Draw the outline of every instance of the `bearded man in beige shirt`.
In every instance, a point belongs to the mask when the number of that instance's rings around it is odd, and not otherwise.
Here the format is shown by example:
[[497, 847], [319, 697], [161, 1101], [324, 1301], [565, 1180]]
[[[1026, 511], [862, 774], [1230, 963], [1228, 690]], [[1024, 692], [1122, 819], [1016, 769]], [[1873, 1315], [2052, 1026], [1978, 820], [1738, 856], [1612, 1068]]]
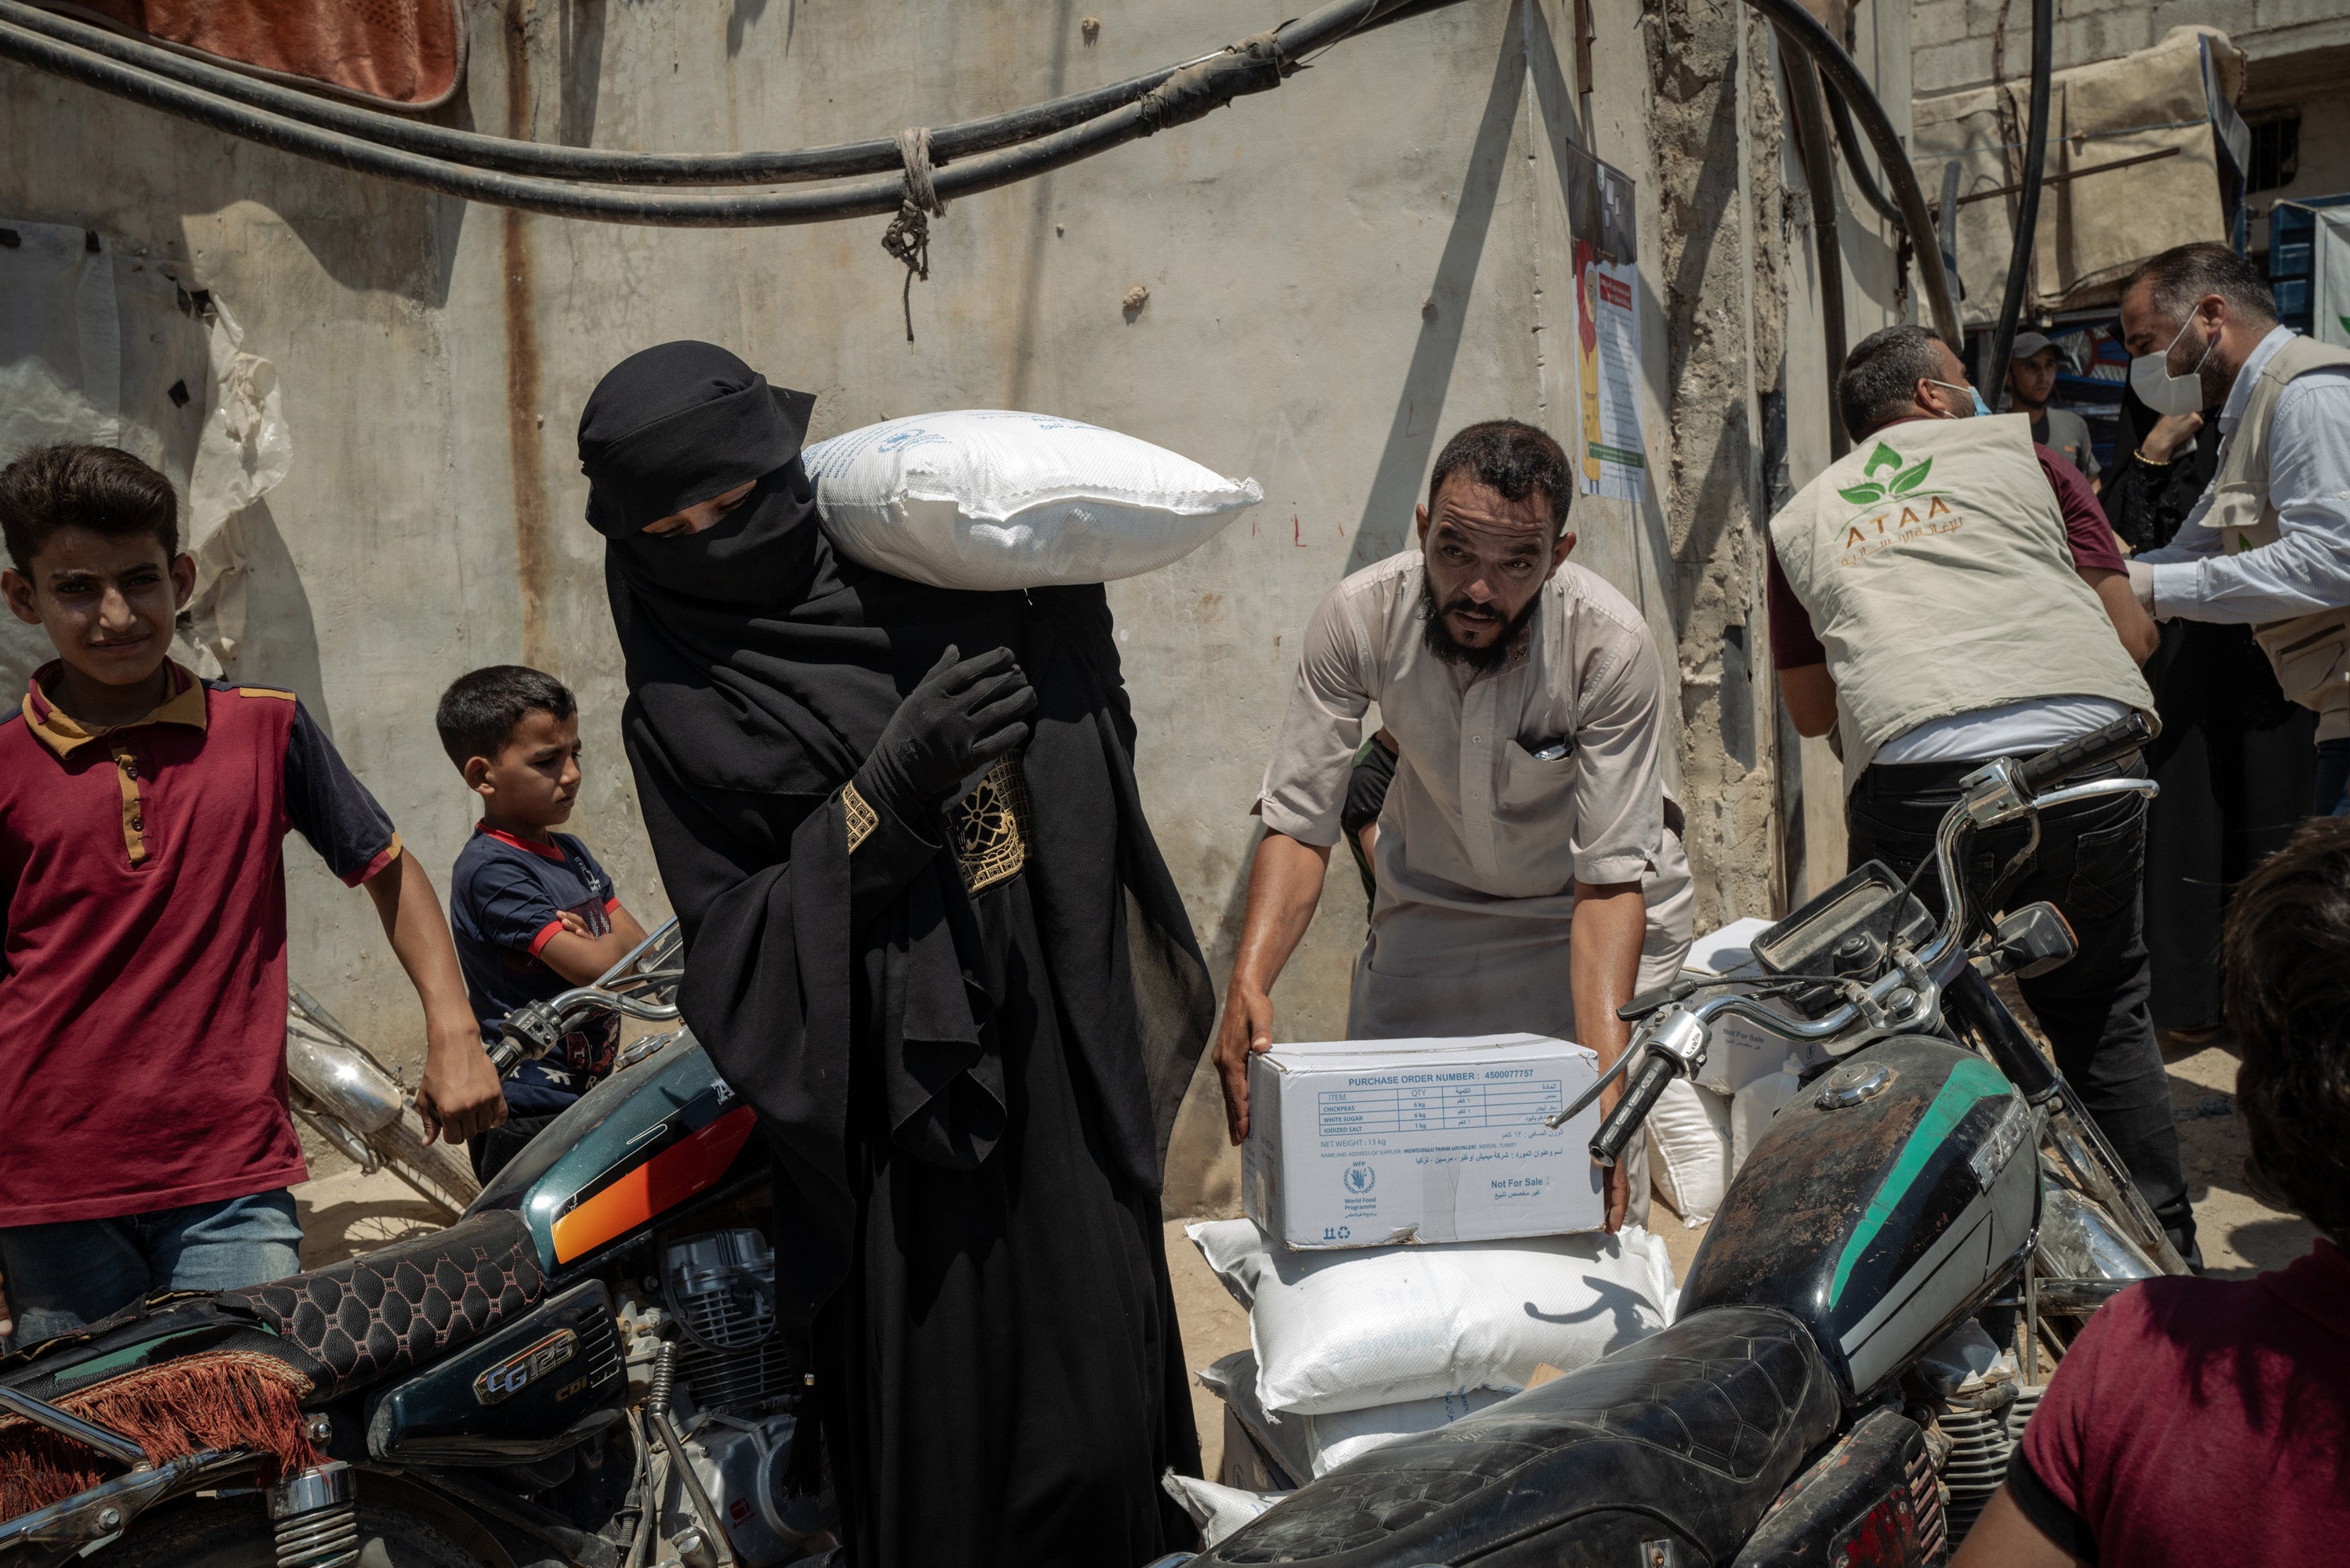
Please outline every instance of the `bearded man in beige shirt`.
[[[1375, 701], [1398, 755], [1371, 857], [1377, 887], [1369, 931], [1355, 970], [1347, 1035], [1357, 1040], [1530, 1032], [1576, 1040], [1611, 1066], [1629, 1036], [1616, 1010], [1639, 991], [1672, 979], [1689, 948], [1692, 901], [1678, 817], [1661, 785], [1662, 673], [1653, 640], [1635, 607], [1595, 573], [1570, 564], [1572, 472], [1560, 446], [1539, 429], [1506, 419], [1469, 426], [1444, 446], [1416, 517], [1419, 545], [1347, 577], [1326, 597], [1308, 623], [1297, 680], [1257, 803], [1266, 831], [1255, 854], [1243, 932], [1215, 1048], [1233, 1141], [1247, 1133], [1247, 1056], [1270, 1046], [1275, 1020], [1268, 993], [1316, 910], [1367, 708]], [[1646, 1217], [1645, 1162], [1634, 1157], [1607, 1173], [1608, 1227]]]

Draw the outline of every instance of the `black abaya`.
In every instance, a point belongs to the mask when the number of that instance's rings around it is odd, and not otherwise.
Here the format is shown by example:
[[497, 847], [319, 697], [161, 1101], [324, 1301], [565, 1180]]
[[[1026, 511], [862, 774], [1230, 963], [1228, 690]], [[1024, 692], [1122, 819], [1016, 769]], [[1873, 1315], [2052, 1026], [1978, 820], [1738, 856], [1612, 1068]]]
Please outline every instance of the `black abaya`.
[[827, 1417], [846, 1438], [835, 1449], [858, 1563], [974, 1568], [995, 1564], [1142, 1564], [1190, 1537], [1188, 1521], [1153, 1480], [1171, 1467], [1197, 1473], [1198, 1458], [1156, 1199], [1126, 1187], [1110, 1173], [1082, 1076], [1074, 1070], [1024, 879], [1016, 877], [980, 896], [979, 922], [1003, 965], [1006, 1005], [1000, 1013], [1012, 1115], [993, 1156], [974, 1172], [952, 1171], [899, 1153], [886, 1137], [853, 1137], [863, 1193], [857, 1268], [817, 1326], [818, 1366], [834, 1368]]
[[[1213, 1014], [1203, 961], [1139, 806], [1107, 604], [1100, 587], [960, 594], [912, 585], [837, 559], [820, 531], [796, 448], [806, 400], [775, 392], [723, 350], [689, 343], [646, 351], [608, 375], [583, 415], [581, 442], [631, 691], [623, 732], [662, 877], [688, 935], [683, 1013], [729, 1082], [758, 1112], [778, 1158], [777, 1306], [808, 1333], [852, 1559], [859, 1566], [1140, 1563], [1191, 1538], [1189, 1523], [1158, 1488], [1168, 1467], [1197, 1473], [1197, 1450], [1159, 1227], [1158, 1189], [1166, 1135]], [[885, 803], [852, 853], [842, 790], [907, 692], [946, 647], [1013, 649], [1039, 700], [1019, 773], [1030, 797], [1022, 867], [993, 882], [961, 870], [955, 819], [934, 810], [902, 818]], [[641, 524], [756, 475], [753, 495], [715, 527], [683, 538], [644, 536]]]

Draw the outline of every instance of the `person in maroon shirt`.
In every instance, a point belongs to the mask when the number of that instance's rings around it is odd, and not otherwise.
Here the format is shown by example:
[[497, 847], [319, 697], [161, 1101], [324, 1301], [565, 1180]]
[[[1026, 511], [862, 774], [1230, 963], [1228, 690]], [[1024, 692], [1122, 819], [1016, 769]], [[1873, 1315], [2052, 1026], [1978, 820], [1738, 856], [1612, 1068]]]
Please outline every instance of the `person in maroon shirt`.
[[[2080, 944], [2073, 961], [2021, 985], [2065, 1074], [2183, 1257], [2196, 1262], [2194, 1229], [2166, 1077], [2150, 1012], [2151, 975], [2141, 912], [2146, 813], [2142, 801], [2131, 796], [2074, 803], [2043, 815], [2036, 830], [2012, 824], [1977, 837], [1975, 861], [1995, 876], [2029, 846], [2034, 852], [2021, 870], [1995, 887], [1979, 872], [1976, 897], [2009, 909], [2045, 898], [2063, 911]], [[1959, 782], [1992, 757], [2033, 755], [2124, 716], [2126, 706], [2109, 698], [2057, 692], [1929, 720], [1887, 739], [1851, 784], [1846, 805], [1849, 869], [1877, 859], [1907, 878], [1931, 858], [1939, 823], [1959, 798]], [[1901, 423], [1977, 417], [1981, 404], [1950, 346], [1919, 327], [1890, 327], [1854, 348], [1837, 381], [1839, 409], [1857, 448]], [[2159, 632], [2132, 596], [2116, 540], [2094, 494], [2062, 456], [2036, 443], [2033, 450], [2061, 515], [2074, 571], [2095, 596], [2122, 648], [2140, 664], [2159, 646]], [[1820, 737], [1837, 728], [1839, 699], [1828, 651], [1773, 553], [1767, 586], [1773, 663], [1787, 711], [1801, 734]], [[2034, 627], [1998, 627], [2000, 651], [2030, 665]], [[1928, 875], [1921, 896], [1939, 907], [1939, 888]], [[2134, 758], [2112, 771], [2143, 772]]]
[[2135, 1285], [2100, 1309], [2060, 1364], [2010, 1463], [2007, 1479], [1964, 1543], [1953, 1568], [2054, 1568], [2080, 1563], [2188, 1568], [2214, 1563], [2315, 1564], [2350, 1557], [2350, 819], [2316, 819], [2239, 884], [2223, 933], [2224, 1014], [2241, 1054], [2236, 1098], [2251, 1143], [2245, 1174], [2267, 1200], [2302, 1214], [2322, 1232], [2308, 1253], [2286, 1268], [2241, 1282], [2165, 1277]]
[[43, 627], [60, 658], [36, 672], [18, 711], [0, 722], [0, 1334], [38, 1339], [102, 1318], [156, 1289], [230, 1289], [294, 1272], [299, 1234], [288, 1187], [307, 1175], [286, 1106], [285, 834], [298, 829], [346, 883], [365, 886], [425, 1008], [429, 1054], [417, 1100], [430, 1132], [462, 1139], [503, 1119], [499, 1081], [483, 1049], [436, 895], [380, 810], [291, 692], [197, 680], [166, 657], [177, 610], [192, 595], [195, 564], [178, 549], [176, 499], [167, 479], [130, 454], [105, 447], [37, 447], [0, 471], [0, 525], [14, 568], [0, 574], [0, 591], [19, 620]]

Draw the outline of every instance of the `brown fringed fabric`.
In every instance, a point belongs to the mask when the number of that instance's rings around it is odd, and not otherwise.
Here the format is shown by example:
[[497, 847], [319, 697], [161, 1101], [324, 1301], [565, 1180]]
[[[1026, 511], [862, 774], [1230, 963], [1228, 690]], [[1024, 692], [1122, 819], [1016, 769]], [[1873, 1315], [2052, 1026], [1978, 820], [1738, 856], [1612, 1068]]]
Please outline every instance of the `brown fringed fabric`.
[[[57, 1407], [137, 1440], [158, 1463], [202, 1449], [248, 1449], [260, 1458], [265, 1480], [320, 1462], [305, 1434], [301, 1400], [311, 1391], [308, 1378], [279, 1361], [250, 1352], [225, 1351], [193, 1355], [136, 1370], [55, 1400]], [[0, 1521], [64, 1500], [120, 1472], [118, 1467], [83, 1446], [16, 1417], [0, 1418]]]

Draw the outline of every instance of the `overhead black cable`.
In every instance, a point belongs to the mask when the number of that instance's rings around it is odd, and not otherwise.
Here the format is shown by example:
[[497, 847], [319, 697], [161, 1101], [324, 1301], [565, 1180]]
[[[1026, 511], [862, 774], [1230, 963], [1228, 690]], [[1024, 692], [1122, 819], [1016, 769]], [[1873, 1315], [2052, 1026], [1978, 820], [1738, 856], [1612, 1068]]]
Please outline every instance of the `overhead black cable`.
[[1887, 198], [1868, 168], [1846, 104], [1837, 91], [1824, 88], [1824, 95], [1837, 140], [1844, 152], [1846, 164], [1866, 203], [1899, 233], [1907, 234], [1900, 209]]
[[[1773, 22], [1783, 35], [1809, 56], [1833, 93], [1843, 97], [1856, 113], [1890, 185], [1903, 218], [1903, 231], [1913, 237], [1933, 234], [1932, 215], [1891, 121], [1845, 47], [1796, 0], [1748, 0]], [[1919, 271], [1935, 329], [1954, 346], [1963, 342], [1948, 273], [1938, 265], [1929, 265], [1921, 244]]]
[[2005, 384], [2007, 370], [2033, 264], [2045, 160], [2052, 91], [2054, 0], [2033, 0], [2032, 72], [2024, 154], [2013, 227], [2012, 244], [2000, 313], [1995, 326], [1982, 390], [1987, 399], [1996, 400]]
[[[5, 0], [0, 0], [0, 56], [242, 139], [352, 171], [473, 201], [569, 218], [684, 227], [746, 227], [806, 223], [897, 212], [906, 196], [899, 138], [793, 151], [720, 154], [644, 153], [552, 146], [455, 130], [315, 97]], [[1398, 16], [1439, 9], [1458, 0], [1336, 0], [1315, 13], [1192, 62], [1016, 111], [931, 130], [931, 182], [941, 201], [1014, 183], [1207, 114], [1235, 98], [1277, 87], [1311, 53]], [[1814, 65], [1863, 194], [1908, 235], [1932, 233], [1930, 215], [1887, 116], [1845, 48], [1795, 0], [1752, 0]], [[819, 190], [644, 195], [628, 185], [769, 184], [840, 178]], [[1849, 143], [1847, 108], [1856, 109], [1898, 201], [1887, 205]], [[1920, 266], [1936, 327], [1956, 343], [1960, 334], [1947, 275]], [[847, 182], [847, 175], [899, 173], [899, 177]]]
[[[0, 0], [0, 21], [237, 104], [403, 151], [485, 170], [603, 183], [662, 186], [790, 183], [890, 171], [900, 165], [895, 137], [793, 151], [704, 154], [629, 151], [541, 143], [455, 129], [329, 99], [193, 58], [93, 25], [48, 13], [16, 0]], [[1206, 57], [1024, 109], [931, 130], [932, 155], [937, 163], [1035, 139], [1134, 102], [1182, 69], [1213, 57]]]
[[[896, 213], [906, 188], [899, 176], [848, 182], [811, 190], [650, 195], [622, 188], [499, 172], [409, 151], [243, 103], [20, 26], [0, 14], [0, 55], [222, 132], [353, 171], [473, 201], [570, 218], [683, 227], [782, 226]], [[1025, 180], [1114, 147], [1202, 117], [1235, 98], [1272, 88], [1296, 68], [1299, 57], [1378, 21], [1405, 0], [1336, 0], [1320, 10], [1169, 73], [1129, 103], [1016, 145], [965, 158], [933, 173], [936, 195], [945, 201]], [[314, 117], [356, 115], [419, 131], [419, 124], [305, 97], [305, 111]], [[823, 150], [823, 156], [868, 157], [859, 143], [853, 150]], [[902, 167], [895, 139], [882, 168]], [[1058, 114], [1049, 104], [1022, 115]], [[239, 78], [241, 89], [265, 86]], [[508, 151], [535, 144], [504, 142]], [[932, 132], [933, 151], [945, 131]]]
[[[1818, 268], [1818, 304], [1828, 387], [1835, 389], [1846, 357], [1847, 342], [1842, 255], [1834, 188], [1835, 170], [1818, 74], [1803, 50], [1783, 47], [1781, 62], [1809, 192]], [[1837, 398], [1827, 399], [1831, 460], [1842, 458], [1850, 449], [1851, 440], [1844, 426]]]

